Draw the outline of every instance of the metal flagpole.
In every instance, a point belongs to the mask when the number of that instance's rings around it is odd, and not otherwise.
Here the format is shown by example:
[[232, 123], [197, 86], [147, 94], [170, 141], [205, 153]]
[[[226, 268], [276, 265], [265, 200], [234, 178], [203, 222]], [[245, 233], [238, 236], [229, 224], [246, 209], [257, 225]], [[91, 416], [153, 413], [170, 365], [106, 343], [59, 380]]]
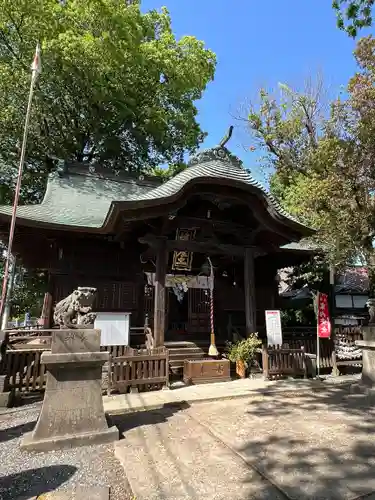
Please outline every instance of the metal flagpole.
[[16, 271], [16, 260], [15, 256], [12, 260], [10, 268], [9, 277], [6, 296], [5, 301], [4, 309], [2, 317], [1, 329], [6, 331], [8, 323], [11, 309], [11, 298], [13, 291], [14, 284]]
[[316, 299], [316, 307], [317, 327], [317, 340], [316, 338], [317, 344], [317, 376], [319, 379], [320, 375], [320, 346], [319, 327], [319, 298], [320, 292], [317, 292]]
[[26, 150], [27, 140], [33, 94], [37, 77], [41, 70], [40, 53], [40, 46], [37, 44], [35, 55], [31, 68], [32, 72], [30, 88], [27, 108], [25, 120], [22, 146], [17, 180], [11, 219], [8, 245], [4, 271], [0, 308], [0, 317], [2, 318], [4, 310], [8, 286], [10, 262], [12, 258], [12, 251], [15, 228], [16, 218], [21, 186]]

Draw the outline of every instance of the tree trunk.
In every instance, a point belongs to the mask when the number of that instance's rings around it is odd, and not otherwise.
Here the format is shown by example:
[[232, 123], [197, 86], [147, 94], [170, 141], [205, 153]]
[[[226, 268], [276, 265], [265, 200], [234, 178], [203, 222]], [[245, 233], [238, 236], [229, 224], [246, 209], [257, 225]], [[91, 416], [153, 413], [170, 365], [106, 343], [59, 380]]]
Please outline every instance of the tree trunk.
[[368, 308], [369, 314], [369, 325], [375, 325], [375, 251], [372, 245], [372, 239], [369, 245], [372, 248], [368, 248], [365, 253], [365, 257], [367, 262], [368, 280], [369, 281], [368, 288], [368, 294], [369, 298], [366, 304]]
[[375, 298], [375, 250], [372, 246], [372, 241], [371, 243], [371, 248], [368, 249], [365, 254], [367, 265], [368, 274], [369, 286], [368, 292], [369, 294], [369, 298]]

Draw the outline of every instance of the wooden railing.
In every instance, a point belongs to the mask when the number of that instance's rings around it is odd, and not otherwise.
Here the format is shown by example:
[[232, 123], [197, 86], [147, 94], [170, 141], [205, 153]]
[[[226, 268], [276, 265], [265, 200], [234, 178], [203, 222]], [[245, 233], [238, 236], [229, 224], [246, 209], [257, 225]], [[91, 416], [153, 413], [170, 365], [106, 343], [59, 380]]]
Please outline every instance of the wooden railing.
[[[332, 339], [320, 339], [320, 368], [324, 369], [328, 369], [332, 368], [338, 374], [338, 366], [361, 365], [361, 357], [355, 356], [352, 360], [349, 356], [344, 359], [341, 357], [338, 348], [334, 349], [335, 342], [339, 339], [348, 345], [354, 345], [355, 340], [359, 340], [362, 338], [361, 327], [357, 326], [350, 327], [341, 326], [335, 328], [335, 333]], [[283, 330], [283, 336], [284, 346], [293, 349], [299, 349], [303, 347], [306, 353], [317, 354], [316, 341], [316, 330], [309, 327], [305, 329], [304, 328], [288, 329]]]
[[121, 393], [127, 392], [128, 388], [135, 389], [149, 389], [153, 386], [168, 386], [169, 382], [169, 358], [168, 351], [165, 347], [161, 347], [151, 350], [144, 349], [138, 350], [127, 347], [122, 355], [113, 357], [111, 356], [109, 363], [109, 369], [108, 392], [117, 391]]
[[266, 379], [270, 379], [288, 376], [296, 377], [301, 376], [307, 378], [308, 374], [308, 359], [303, 349], [290, 349], [279, 346], [268, 346], [264, 345], [262, 348], [262, 358], [263, 374]]
[[10, 391], [17, 390], [21, 392], [28, 392], [45, 389], [46, 377], [45, 365], [41, 364], [40, 360], [43, 352], [50, 349], [39, 348], [34, 350], [26, 349], [8, 350], [2, 364], [1, 371], [6, 377], [5, 378], [4, 391]]

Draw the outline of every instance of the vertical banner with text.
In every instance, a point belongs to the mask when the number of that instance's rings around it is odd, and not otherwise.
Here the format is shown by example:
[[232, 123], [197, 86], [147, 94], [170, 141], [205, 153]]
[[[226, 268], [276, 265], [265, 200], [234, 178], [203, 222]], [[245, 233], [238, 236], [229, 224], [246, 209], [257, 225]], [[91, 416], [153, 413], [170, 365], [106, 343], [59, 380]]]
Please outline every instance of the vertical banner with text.
[[330, 338], [331, 334], [331, 324], [329, 310], [329, 302], [328, 295], [318, 292], [317, 299], [317, 306], [318, 304], [317, 313], [317, 334], [319, 338]]

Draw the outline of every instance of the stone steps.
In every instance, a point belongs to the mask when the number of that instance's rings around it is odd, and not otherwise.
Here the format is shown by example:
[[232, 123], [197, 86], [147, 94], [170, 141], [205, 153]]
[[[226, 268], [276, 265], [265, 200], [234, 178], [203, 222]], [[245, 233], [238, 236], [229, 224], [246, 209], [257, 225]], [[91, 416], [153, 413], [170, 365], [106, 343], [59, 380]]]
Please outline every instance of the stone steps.
[[115, 454], [123, 467], [135, 498], [139, 500], [183, 500], [188, 499], [225, 500], [229, 498], [239, 500], [282, 500], [279, 492], [271, 485], [265, 485], [263, 480], [255, 471], [248, 467], [238, 455], [213, 436], [201, 425], [189, 415], [189, 409], [183, 410], [172, 406], [164, 409], [138, 413], [122, 417], [121, 424], [115, 423], [122, 428], [124, 439], [115, 444]]
[[174, 342], [166, 342], [165, 344], [169, 351], [169, 362], [172, 372], [176, 374], [182, 371], [185, 359], [201, 359], [205, 357], [204, 351], [192, 342], [184, 341], [178, 341]]

